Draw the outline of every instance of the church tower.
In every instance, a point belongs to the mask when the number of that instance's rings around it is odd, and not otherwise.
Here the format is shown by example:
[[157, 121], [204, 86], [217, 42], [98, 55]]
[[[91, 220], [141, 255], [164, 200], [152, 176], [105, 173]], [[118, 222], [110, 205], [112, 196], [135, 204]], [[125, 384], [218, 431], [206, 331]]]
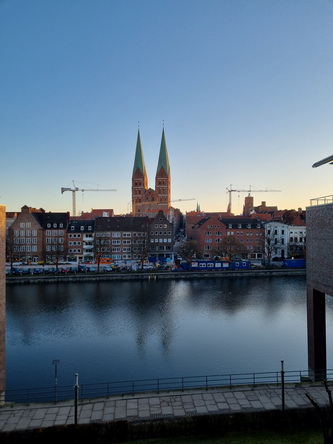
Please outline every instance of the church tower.
[[163, 129], [161, 142], [157, 169], [155, 179], [155, 189], [153, 189], [148, 187], [148, 177], [146, 171], [139, 129], [138, 132], [134, 164], [132, 178], [132, 216], [145, 216], [150, 212], [166, 211], [170, 208], [171, 182], [170, 167], [164, 129]]
[[171, 180], [170, 167], [166, 142], [164, 128], [163, 129], [159, 157], [156, 175], [155, 178], [155, 189], [157, 196], [157, 200], [160, 210], [168, 210], [170, 206], [171, 186]]
[[133, 216], [140, 216], [140, 204], [144, 201], [145, 192], [148, 187], [148, 179], [145, 166], [140, 134], [140, 131], [138, 130], [135, 158], [132, 177], [132, 212]]

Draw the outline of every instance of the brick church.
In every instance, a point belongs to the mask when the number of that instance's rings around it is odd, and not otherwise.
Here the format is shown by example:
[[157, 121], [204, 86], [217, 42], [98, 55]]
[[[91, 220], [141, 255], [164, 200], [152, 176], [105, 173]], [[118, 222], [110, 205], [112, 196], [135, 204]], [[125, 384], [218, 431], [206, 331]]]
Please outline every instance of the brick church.
[[171, 196], [171, 178], [169, 161], [164, 129], [163, 127], [158, 163], [155, 179], [155, 189], [149, 188], [148, 185], [148, 178], [145, 165], [140, 135], [140, 131], [138, 130], [137, 140], [134, 164], [132, 178], [132, 216], [145, 216], [150, 212], [155, 212], [161, 210], [165, 211], [170, 208]]

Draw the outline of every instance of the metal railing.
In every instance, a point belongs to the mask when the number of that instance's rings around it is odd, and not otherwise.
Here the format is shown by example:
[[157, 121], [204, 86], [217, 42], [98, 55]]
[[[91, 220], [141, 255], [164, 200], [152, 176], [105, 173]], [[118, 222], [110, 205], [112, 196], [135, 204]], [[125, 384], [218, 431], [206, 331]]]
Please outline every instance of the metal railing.
[[314, 198], [310, 200], [310, 206], [322, 205], [327, 204], [332, 204], [333, 202], [333, 195], [326, 195], [328, 196], [317, 197], [319, 198]]
[[[5, 395], [5, 402], [25, 403], [56, 402], [74, 399], [77, 395], [75, 392], [78, 388], [78, 400], [109, 397], [114, 396], [133, 396], [141, 393], [157, 393], [175, 391], [180, 392], [193, 389], [202, 389], [225, 388], [234, 389], [246, 386], [254, 387], [260, 385], [269, 384], [280, 385], [282, 382], [282, 371], [270, 372], [208, 375], [202, 376], [190, 376], [167, 378], [133, 380], [99, 383], [89, 383], [67, 386], [55, 386], [10, 390], [6, 390]], [[283, 382], [287, 384], [290, 383], [301, 383], [307, 381], [311, 381], [308, 370], [302, 370], [300, 371], [283, 371]], [[325, 380], [333, 380], [333, 369], [328, 369], [325, 373]]]

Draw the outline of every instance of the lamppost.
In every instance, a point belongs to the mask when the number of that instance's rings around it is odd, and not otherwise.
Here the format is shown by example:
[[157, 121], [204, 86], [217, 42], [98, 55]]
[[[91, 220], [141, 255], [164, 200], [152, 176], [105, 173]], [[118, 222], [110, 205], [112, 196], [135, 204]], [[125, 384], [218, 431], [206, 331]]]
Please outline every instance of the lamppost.
[[57, 394], [58, 378], [58, 366], [60, 362], [59, 358], [54, 360], [52, 360], [52, 363], [55, 367], [55, 402], [57, 402]]

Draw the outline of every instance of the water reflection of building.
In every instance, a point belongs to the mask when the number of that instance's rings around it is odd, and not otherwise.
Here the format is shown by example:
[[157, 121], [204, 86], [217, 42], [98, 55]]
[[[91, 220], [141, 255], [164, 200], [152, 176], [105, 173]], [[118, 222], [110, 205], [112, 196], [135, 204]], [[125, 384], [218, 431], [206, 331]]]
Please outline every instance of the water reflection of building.
[[6, 377], [5, 371], [6, 367], [5, 360], [5, 343], [6, 321], [6, 287], [5, 264], [6, 233], [6, 208], [4, 205], [0, 205], [0, 405], [4, 402], [5, 395]]

